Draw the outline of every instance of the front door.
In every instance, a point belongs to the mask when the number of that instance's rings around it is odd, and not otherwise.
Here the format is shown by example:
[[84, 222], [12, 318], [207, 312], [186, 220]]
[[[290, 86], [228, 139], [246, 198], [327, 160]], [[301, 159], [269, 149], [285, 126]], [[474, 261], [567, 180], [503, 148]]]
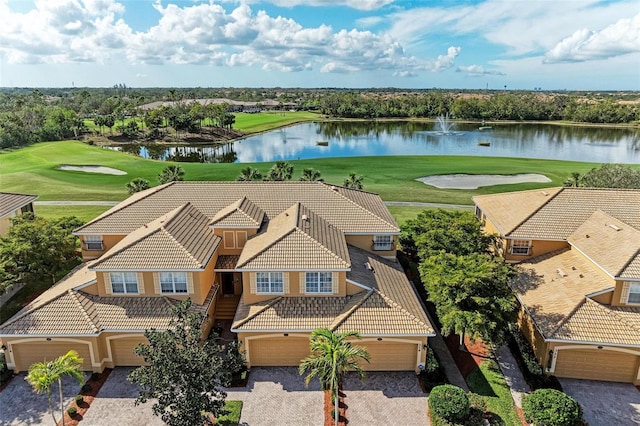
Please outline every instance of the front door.
[[222, 272], [221, 275], [222, 285], [222, 289], [223, 295], [233, 295], [234, 293], [234, 281], [233, 283], [234, 274], [231, 272]]

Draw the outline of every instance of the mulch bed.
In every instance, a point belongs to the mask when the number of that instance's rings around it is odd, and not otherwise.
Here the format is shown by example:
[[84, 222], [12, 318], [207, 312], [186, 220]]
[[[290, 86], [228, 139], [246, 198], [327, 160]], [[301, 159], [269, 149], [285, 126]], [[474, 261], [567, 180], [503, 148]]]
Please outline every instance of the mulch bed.
[[[330, 395], [330, 391], [324, 391], [324, 426], [335, 426], [335, 419], [332, 415], [332, 411], [334, 408], [334, 402]], [[339, 417], [338, 426], [345, 426], [349, 423], [346, 417], [346, 409], [348, 408], [344, 400], [346, 396], [341, 388], [339, 394]]]
[[[83, 396], [83, 401], [79, 405], [74, 401], [66, 408], [77, 407], [77, 414], [72, 417], [71, 418], [65, 409], [64, 415], [65, 417], [64, 421], [66, 426], [76, 426], [79, 422], [83, 420], [85, 414], [101, 388], [107, 379], [112, 370], [113, 369], [107, 368], [97, 376], [97, 380], [92, 380], [92, 376], [87, 380], [85, 384], [91, 387], [85, 391], [82, 391], [78, 394]], [[59, 420], [58, 426], [62, 425], [62, 420]]]
[[461, 373], [465, 378], [489, 357], [489, 351], [485, 344], [481, 341], [471, 342], [467, 335], [465, 338], [464, 343], [467, 351], [461, 350], [459, 348], [459, 336], [452, 334], [444, 338], [445, 342], [457, 365]]

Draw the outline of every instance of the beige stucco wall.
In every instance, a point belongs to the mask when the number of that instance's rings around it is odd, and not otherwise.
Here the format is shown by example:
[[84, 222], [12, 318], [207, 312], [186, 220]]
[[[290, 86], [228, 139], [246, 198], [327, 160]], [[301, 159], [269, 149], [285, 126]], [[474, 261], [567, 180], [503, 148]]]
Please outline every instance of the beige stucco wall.
[[11, 225], [11, 223], [10, 219], [13, 217], [11, 213], [7, 215], [0, 218], [0, 236], [6, 235]]
[[[333, 294], [304, 294], [300, 292], [300, 274], [304, 274], [305, 272], [292, 271], [290, 272], [283, 272], [288, 276], [289, 284], [289, 292], [283, 295], [294, 297], [300, 296], [319, 297], [343, 297], [347, 295], [346, 272], [344, 271], [337, 272], [338, 276], [338, 292]], [[242, 272], [243, 291], [244, 303], [247, 304], [251, 304], [281, 296], [281, 294], [251, 294], [251, 272]]]
[[[354, 246], [373, 253], [383, 257], [391, 257], [395, 258], [396, 254], [396, 249], [385, 251], [377, 250], [373, 250], [374, 235], [345, 235], [346, 243]], [[398, 235], [393, 235], [393, 247], [397, 242]]]
[[503, 254], [506, 260], [515, 262], [519, 262], [554, 251], [570, 247], [568, 243], [564, 241], [532, 240], [531, 245], [530, 254], [526, 256], [520, 255], [514, 255], [510, 253], [512, 240], [505, 240], [504, 250]]
[[213, 232], [222, 238], [222, 241], [217, 251], [220, 255], [240, 255], [247, 239], [256, 234], [257, 229], [247, 228], [214, 228]]
[[82, 254], [83, 260], [88, 260], [95, 259], [103, 255], [103, 254], [114, 246], [127, 235], [102, 235], [103, 250], [86, 250], [85, 235], [81, 235], [80, 238], [81, 242]]

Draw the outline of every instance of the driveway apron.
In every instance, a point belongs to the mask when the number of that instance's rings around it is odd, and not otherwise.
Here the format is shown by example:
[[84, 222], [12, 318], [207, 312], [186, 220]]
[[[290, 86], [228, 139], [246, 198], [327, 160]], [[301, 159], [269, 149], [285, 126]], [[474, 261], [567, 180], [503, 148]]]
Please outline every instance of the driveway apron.
[[347, 408], [346, 415], [350, 426], [389, 425], [429, 425], [427, 414], [427, 394], [423, 393], [414, 372], [366, 372], [366, 381], [362, 382], [356, 374], [348, 374], [344, 381], [343, 388], [346, 396], [345, 401]]
[[640, 393], [632, 384], [586, 380], [568, 379], [560, 378], [564, 392], [576, 399], [584, 409], [584, 418], [591, 426], [606, 425], [640, 425]]

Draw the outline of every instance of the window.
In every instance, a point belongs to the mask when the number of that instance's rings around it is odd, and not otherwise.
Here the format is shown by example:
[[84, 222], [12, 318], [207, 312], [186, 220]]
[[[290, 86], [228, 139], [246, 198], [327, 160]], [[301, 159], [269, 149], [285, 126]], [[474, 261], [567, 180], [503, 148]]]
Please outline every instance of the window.
[[530, 253], [531, 245], [531, 241], [529, 240], [512, 240], [511, 247], [511, 253], [515, 255], [529, 255]]
[[98, 235], [87, 235], [84, 239], [85, 241], [85, 245], [87, 250], [103, 250], [103, 244], [102, 237]]
[[305, 293], [327, 293], [331, 294], [333, 292], [332, 281], [332, 272], [306, 272], [306, 286]]
[[377, 235], [375, 236], [374, 237], [374, 245], [373, 249], [376, 250], [392, 250], [393, 246], [393, 239], [391, 235]]
[[187, 274], [184, 272], [165, 272], [160, 274], [160, 284], [162, 293], [187, 293]]
[[138, 287], [137, 274], [134, 272], [111, 272], [110, 275], [111, 286], [112, 288], [112, 293], [117, 294], [127, 294], [131, 293], [138, 294]]
[[256, 290], [258, 294], [263, 293], [283, 293], [283, 272], [257, 272], [256, 275]]
[[640, 283], [630, 283], [629, 288], [629, 294], [627, 303], [632, 304], [640, 304]]

